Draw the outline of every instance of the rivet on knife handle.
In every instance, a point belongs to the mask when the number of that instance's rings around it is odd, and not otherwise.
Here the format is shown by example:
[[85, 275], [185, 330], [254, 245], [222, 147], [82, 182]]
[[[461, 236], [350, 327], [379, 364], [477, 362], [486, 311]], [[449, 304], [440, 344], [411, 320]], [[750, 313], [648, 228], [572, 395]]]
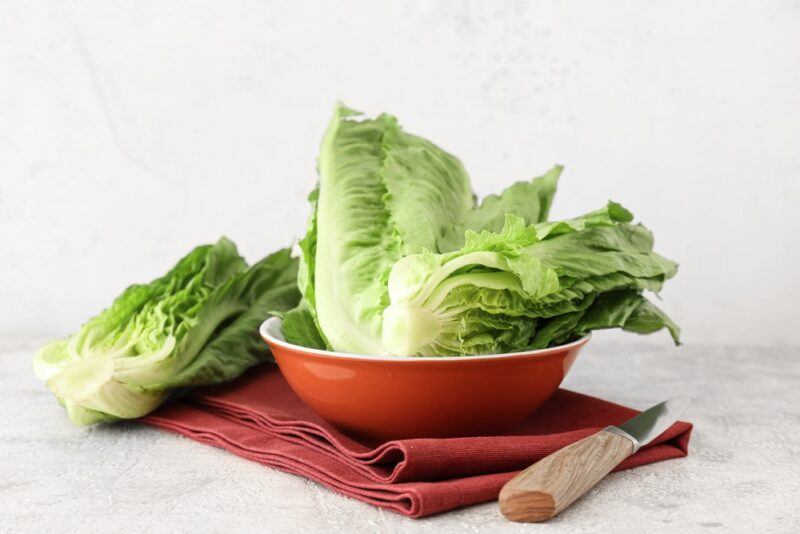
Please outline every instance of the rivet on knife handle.
[[634, 452], [634, 443], [628, 438], [608, 430], [603, 430], [557, 451], [518, 474], [502, 488], [499, 498], [500, 510], [506, 518], [513, 521], [532, 522], [547, 520], [566, 508], [590, 489], [623, 460]]

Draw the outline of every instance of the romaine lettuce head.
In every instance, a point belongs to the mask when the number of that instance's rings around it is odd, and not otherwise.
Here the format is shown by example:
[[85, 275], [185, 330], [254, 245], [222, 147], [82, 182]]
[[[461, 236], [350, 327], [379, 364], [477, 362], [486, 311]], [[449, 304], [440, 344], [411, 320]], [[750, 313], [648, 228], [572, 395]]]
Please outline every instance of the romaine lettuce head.
[[652, 252], [652, 235], [643, 226], [630, 224], [632, 214], [614, 202], [601, 209], [572, 220], [529, 225], [519, 216], [508, 214], [501, 232], [466, 231], [464, 245], [459, 251], [443, 254], [424, 253], [406, 256], [395, 264], [390, 274], [388, 285], [390, 304], [383, 313], [382, 342], [385, 352], [398, 355], [462, 355], [511, 352], [563, 343], [595, 329], [617, 327], [644, 333], [667, 327], [677, 342], [679, 330], [664, 314], [640, 295], [642, 290], [658, 291], [665, 280], [676, 274], [676, 264]]
[[318, 163], [319, 181], [318, 192], [311, 195], [315, 207], [306, 236], [301, 243], [303, 262], [301, 269], [300, 286], [305, 298], [307, 313], [288, 317], [289, 327], [293, 319], [306, 320], [310, 317], [315, 321], [326, 343], [337, 350], [355, 353], [378, 353], [382, 351], [380, 339], [382, 312], [389, 303], [386, 284], [392, 265], [405, 255], [437, 250], [437, 242], [449, 228], [462, 221], [474, 204], [473, 194], [465, 171], [457, 159], [428, 141], [403, 131], [393, 116], [381, 115], [374, 119], [357, 120], [357, 113], [339, 104], [324, 136]]
[[215, 244], [197, 247], [164, 276], [148, 284], [131, 286], [106, 309], [67, 339], [50, 342], [38, 352], [34, 360], [34, 371], [48, 386], [64, 406], [73, 422], [83, 424], [140, 417], [162, 404], [173, 389], [220, 382], [234, 378], [250, 366], [269, 357], [265, 346], [257, 337], [257, 326], [271, 309], [286, 310], [296, 305], [299, 297], [295, 282], [297, 264], [284, 249], [248, 268], [231, 241], [224, 238]]

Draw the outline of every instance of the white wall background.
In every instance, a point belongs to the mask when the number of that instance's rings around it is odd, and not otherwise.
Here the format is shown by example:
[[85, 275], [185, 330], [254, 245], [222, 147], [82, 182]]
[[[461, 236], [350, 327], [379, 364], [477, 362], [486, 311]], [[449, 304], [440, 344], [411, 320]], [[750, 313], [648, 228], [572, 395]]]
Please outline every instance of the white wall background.
[[0, 2], [0, 335], [63, 335], [106, 305], [129, 283], [157, 277], [192, 246], [228, 234], [252, 260], [303, 234], [318, 142], [337, 98], [368, 112], [390, 111], [407, 127], [462, 157], [481, 195], [542, 172], [556, 161], [567, 165], [553, 216], [569, 216], [601, 205], [610, 197], [630, 207], [656, 234], [658, 251], [681, 262], [681, 272], [664, 292], [664, 306], [684, 328], [686, 342], [800, 343], [798, 324], [800, 237], [800, 5], [797, 1], [393, 2], [136, 1]]

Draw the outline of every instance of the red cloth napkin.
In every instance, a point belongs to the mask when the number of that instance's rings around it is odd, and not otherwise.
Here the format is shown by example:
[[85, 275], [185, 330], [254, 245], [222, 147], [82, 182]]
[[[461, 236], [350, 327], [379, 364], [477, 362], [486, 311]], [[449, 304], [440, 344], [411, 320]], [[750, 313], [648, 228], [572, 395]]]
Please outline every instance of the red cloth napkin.
[[[501, 487], [518, 471], [549, 454], [606, 426], [623, 422], [639, 412], [606, 401], [562, 389], [520, 426], [505, 435], [446, 439], [409, 439], [378, 443], [355, 441], [335, 429], [304, 404], [291, 390], [275, 366], [268, 364], [253, 370], [239, 380], [225, 386], [203, 389], [144, 418], [145, 423], [178, 433], [200, 442], [220, 447], [247, 459], [311, 479], [345, 495], [413, 517], [421, 517], [469, 505], [496, 499]], [[679, 421], [651, 443], [620, 464], [616, 470], [686, 456], [692, 425]]]

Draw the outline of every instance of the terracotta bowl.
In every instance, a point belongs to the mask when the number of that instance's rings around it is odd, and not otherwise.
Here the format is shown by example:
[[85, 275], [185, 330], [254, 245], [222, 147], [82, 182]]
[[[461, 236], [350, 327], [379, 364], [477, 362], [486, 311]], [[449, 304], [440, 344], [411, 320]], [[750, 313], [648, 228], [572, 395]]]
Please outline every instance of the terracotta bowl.
[[283, 338], [280, 319], [273, 317], [264, 322], [260, 329], [289, 385], [303, 401], [331, 424], [350, 434], [374, 440], [492, 435], [505, 432], [524, 420], [556, 391], [581, 349], [588, 341], [590, 336], [562, 346], [519, 353], [464, 357], [402, 357], [358, 355], [312, 349], [288, 343]]

